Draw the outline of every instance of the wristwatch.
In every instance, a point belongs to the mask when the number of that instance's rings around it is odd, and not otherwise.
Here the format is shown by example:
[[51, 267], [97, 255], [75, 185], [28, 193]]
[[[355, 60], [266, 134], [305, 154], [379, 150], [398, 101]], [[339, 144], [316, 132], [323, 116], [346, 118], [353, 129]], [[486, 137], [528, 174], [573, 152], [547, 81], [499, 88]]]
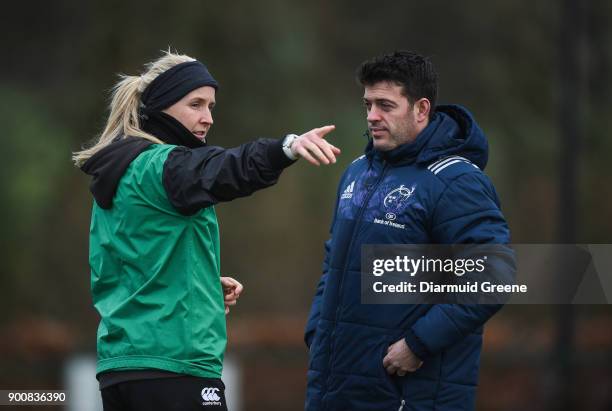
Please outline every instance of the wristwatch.
[[289, 134], [287, 135], [286, 135], [283, 141], [282, 146], [283, 151], [288, 158], [292, 160], [297, 160], [298, 156], [294, 155], [291, 149], [292, 146], [295, 141], [299, 136], [295, 134]]

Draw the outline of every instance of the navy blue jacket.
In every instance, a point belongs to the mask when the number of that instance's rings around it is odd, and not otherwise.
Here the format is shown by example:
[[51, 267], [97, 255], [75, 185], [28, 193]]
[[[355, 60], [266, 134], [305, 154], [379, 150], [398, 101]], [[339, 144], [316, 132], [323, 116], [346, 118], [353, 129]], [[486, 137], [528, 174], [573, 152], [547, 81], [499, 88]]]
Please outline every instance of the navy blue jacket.
[[[429, 125], [413, 141], [388, 152], [378, 152], [369, 144], [365, 154], [350, 165], [340, 181], [330, 239], [326, 244], [325, 263], [306, 327], [305, 340], [310, 349], [306, 410], [468, 410], [474, 407], [484, 323], [499, 309], [501, 305], [366, 305], [360, 303], [361, 245], [366, 244], [509, 244], [510, 236], [494, 187], [482, 171], [487, 164], [488, 150], [486, 138], [470, 114], [461, 106], [439, 106]], [[382, 365], [388, 346], [402, 338], [423, 363], [420, 369], [403, 377], [388, 375]], [[507, 255], [502, 254], [495, 263], [515, 266], [510, 248]], [[403, 201], [390, 194], [402, 186]], [[391, 211], [394, 225], [383, 224]]]

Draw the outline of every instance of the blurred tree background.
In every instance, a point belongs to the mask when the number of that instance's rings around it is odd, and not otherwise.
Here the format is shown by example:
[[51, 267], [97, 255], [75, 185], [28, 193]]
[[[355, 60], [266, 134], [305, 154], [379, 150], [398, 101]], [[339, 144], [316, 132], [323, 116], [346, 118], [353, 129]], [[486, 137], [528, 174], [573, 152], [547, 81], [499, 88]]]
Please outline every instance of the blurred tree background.
[[[576, 224], [575, 243], [610, 243], [612, 235], [612, 184], [608, 158], [612, 150], [612, 82], [609, 75], [612, 63], [612, 3], [602, 0], [583, 1], [577, 55], [562, 47], [565, 26], [580, 22], [562, 19], [564, 6], [578, 1], [452, 1], [406, 2], [352, 0], [299, 2], [275, 0], [245, 1], [60, 1], [10, 2], [0, 16], [3, 50], [0, 80], [3, 160], [0, 164], [0, 221], [2, 227], [0, 305], [0, 388], [61, 387], [61, 363], [74, 352], [94, 352], [97, 318], [89, 297], [88, 230], [91, 203], [87, 177], [71, 165], [70, 154], [98, 135], [107, 115], [108, 92], [120, 73], [134, 74], [168, 47], [203, 60], [221, 84], [209, 143], [229, 147], [259, 136], [278, 137], [327, 124], [338, 126], [329, 138], [344, 151], [337, 166], [315, 168], [300, 163], [285, 172], [279, 184], [252, 197], [217, 206], [221, 230], [223, 273], [240, 279], [247, 287], [240, 303], [229, 316], [230, 340], [228, 350], [239, 358], [243, 368], [245, 409], [301, 409], [304, 394], [307, 354], [300, 335], [318, 278], [338, 180], [344, 168], [363, 151], [366, 122], [354, 71], [361, 61], [395, 49], [412, 49], [431, 57], [440, 75], [439, 103], [459, 103], [469, 108], [489, 137], [490, 159], [487, 172], [496, 185], [515, 243], [545, 243], [558, 241], [560, 205], [565, 199], [558, 194], [564, 183], [559, 180], [563, 106], [573, 109], [579, 125], [575, 159], [577, 184], [572, 196]], [[480, 410], [552, 409], [558, 388], [554, 375], [555, 307], [508, 307], [492, 320], [486, 336], [479, 394]], [[580, 409], [610, 409], [612, 398], [608, 388], [612, 382], [612, 310], [607, 306], [575, 307], [571, 364], [577, 378], [567, 401]], [[264, 380], [284, 388], [264, 395], [253, 378], [270, 373]], [[569, 102], [561, 91], [564, 80], [576, 85], [577, 95]], [[577, 75], [568, 79], [561, 74], [565, 64], [575, 64]]]

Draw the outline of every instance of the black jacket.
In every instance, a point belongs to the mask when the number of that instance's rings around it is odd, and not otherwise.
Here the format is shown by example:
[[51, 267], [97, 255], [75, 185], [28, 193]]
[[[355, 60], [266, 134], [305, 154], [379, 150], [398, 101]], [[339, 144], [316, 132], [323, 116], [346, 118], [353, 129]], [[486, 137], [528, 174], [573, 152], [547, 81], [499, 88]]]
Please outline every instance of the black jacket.
[[[170, 152], [164, 165], [163, 184], [171, 203], [181, 214], [192, 215], [201, 209], [218, 203], [249, 195], [255, 191], [275, 184], [283, 169], [294, 162], [287, 158], [282, 149], [282, 139], [258, 139], [234, 148], [226, 149], [216, 146], [205, 146], [194, 148], [178, 146]], [[112, 201], [119, 181], [132, 161], [153, 143], [141, 138], [129, 137], [114, 142], [91, 157], [82, 167], [83, 171], [92, 176], [91, 191], [99, 206], [108, 209], [112, 207]]]

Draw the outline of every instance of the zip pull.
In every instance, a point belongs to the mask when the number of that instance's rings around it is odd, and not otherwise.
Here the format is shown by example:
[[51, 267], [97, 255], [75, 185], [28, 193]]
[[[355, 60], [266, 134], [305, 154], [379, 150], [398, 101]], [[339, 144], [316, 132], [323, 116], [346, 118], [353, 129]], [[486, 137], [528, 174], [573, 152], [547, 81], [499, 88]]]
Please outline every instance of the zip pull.
[[402, 411], [404, 407], [405, 403], [405, 401], [403, 398], [401, 401], [401, 404], [398, 410], [398, 411]]

